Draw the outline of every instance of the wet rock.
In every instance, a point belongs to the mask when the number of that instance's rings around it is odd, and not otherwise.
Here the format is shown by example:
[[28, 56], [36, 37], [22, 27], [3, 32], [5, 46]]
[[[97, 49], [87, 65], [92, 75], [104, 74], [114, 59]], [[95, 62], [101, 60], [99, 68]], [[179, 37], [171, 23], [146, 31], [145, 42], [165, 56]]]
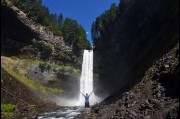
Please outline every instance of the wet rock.
[[161, 106], [160, 101], [156, 99], [154, 99], [153, 102], [152, 102], [154, 107], [159, 109]]
[[135, 111], [132, 110], [128, 112], [134, 116], [138, 116], [137, 115]]
[[145, 103], [146, 106], [150, 104], [148, 98], [147, 100], [146, 98]]
[[145, 116], [148, 115], [148, 109], [145, 109], [144, 114]]
[[125, 100], [126, 101], [130, 100], [129, 99], [129, 96], [127, 96]]
[[131, 106], [134, 106], [136, 103], [136, 101], [134, 101]]
[[[165, 113], [164, 118], [171, 118], [176, 119], [178, 114], [177, 115], [177, 110], [175, 111], [172, 110], [168, 112], [164, 112], [164, 110], [166, 110], [168, 106], [171, 107], [175, 100], [171, 97], [167, 97], [166, 94], [167, 89], [160, 80], [162, 76], [166, 77], [169, 75], [163, 75], [168, 73], [169, 69], [165, 72], [164, 72], [159, 68], [165, 67], [167, 70], [167, 66], [163, 64], [168, 64], [170, 69], [172, 64], [167, 63], [163, 63], [167, 61], [165, 55], [164, 57], [161, 61], [155, 62], [157, 63], [151, 74], [150, 74], [146, 72], [146, 75], [138, 85], [134, 88], [127, 92], [123, 93], [120, 97], [120, 99], [115, 102], [113, 102], [113, 105], [110, 104], [104, 107], [108, 109], [99, 109], [102, 110], [100, 116], [95, 116], [99, 118], [96, 119], [108, 119], [111, 117], [108, 115], [114, 115], [110, 118], [115, 118], [115, 113], [118, 117], [118, 119], [152, 119], [150, 118], [156, 119], [163, 118], [163, 117], [160, 116], [164, 114], [162, 113]], [[137, 87], [143, 84], [147, 89], [147, 90], [142, 92], [141, 93]], [[153, 80], [153, 74], [154, 72], [154, 76], [156, 76], [156, 80]]]
[[165, 68], [169, 68], [170, 66], [167, 64], [164, 65]]
[[143, 118], [145, 119], [150, 119], [150, 115], [148, 115]]
[[145, 108], [145, 104], [143, 104], [139, 105], [143, 108]]
[[166, 67], [164, 66], [162, 66], [158, 69], [161, 71], [166, 71]]
[[158, 99], [159, 98], [161, 97], [161, 93], [159, 91], [157, 94]]
[[154, 77], [151, 79], [156, 80], [159, 78], [159, 73], [155, 73], [153, 76]]
[[100, 111], [100, 109], [99, 108], [95, 108], [94, 111], [94, 113], [98, 114]]
[[127, 109], [125, 108], [127, 107], [123, 106], [120, 108], [125, 111]]
[[124, 105], [125, 107], [129, 107], [127, 106], [130, 104], [126, 103]]

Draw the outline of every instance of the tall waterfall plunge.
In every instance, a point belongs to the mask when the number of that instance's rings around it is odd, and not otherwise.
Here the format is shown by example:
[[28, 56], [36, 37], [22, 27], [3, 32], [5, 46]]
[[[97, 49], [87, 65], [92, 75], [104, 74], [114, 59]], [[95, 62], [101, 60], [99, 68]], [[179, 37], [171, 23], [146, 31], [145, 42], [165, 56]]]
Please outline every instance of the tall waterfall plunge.
[[[93, 50], [84, 50], [82, 66], [82, 68], [80, 80], [80, 92], [82, 92], [84, 94], [88, 93], [89, 95], [93, 90]], [[58, 105], [65, 106], [84, 106], [85, 104], [85, 99], [83, 95], [79, 93], [77, 94], [78, 98], [70, 99], [66, 97], [58, 97], [55, 101]], [[101, 99], [94, 94], [94, 92], [93, 92], [90, 97], [89, 99], [90, 105], [92, 105], [96, 103], [97, 102], [99, 102], [103, 99]]]
[[[80, 92], [82, 92], [84, 94], [88, 93], [89, 95], [93, 90], [93, 50], [84, 50], [83, 58], [82, 69], [80, 80]], [[89, 99], [90, 101], [90, 105], [94, 104], [95, 103], [100, 101], [100, 99], [93, 93], [95, 92], [93, 92], [90, 97]], [[84, 105], [84, 100], [85, 100], [83, 95], [81, 93], [79, 96], [79, 105]]]

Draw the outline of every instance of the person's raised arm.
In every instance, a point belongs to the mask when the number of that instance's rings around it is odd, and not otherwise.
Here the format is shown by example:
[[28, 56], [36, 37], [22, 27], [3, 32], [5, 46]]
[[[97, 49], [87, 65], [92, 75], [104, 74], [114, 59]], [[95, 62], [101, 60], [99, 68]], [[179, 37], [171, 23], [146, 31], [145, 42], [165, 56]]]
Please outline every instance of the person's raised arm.
[[92, 91], [89, 96], [94, 92]]
[[81, 91], [80, 93], [84, 96], [85, 96]]

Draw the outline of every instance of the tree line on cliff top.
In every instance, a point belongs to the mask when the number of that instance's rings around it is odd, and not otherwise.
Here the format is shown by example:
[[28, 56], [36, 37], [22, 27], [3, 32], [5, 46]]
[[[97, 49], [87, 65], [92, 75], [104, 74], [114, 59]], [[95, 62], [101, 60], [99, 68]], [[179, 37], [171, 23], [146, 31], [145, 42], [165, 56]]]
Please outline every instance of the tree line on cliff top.
[[73, 45], [73, 49], [76, 51], [78, 51], [84, 49], [91, 49], [91, 45], [87, 39], [86, 35], [86, 31], [84, 29], [82, 25], [78, 24], [78, 22], [77, 21], [70, 18], [63, 18], [63, 14], [61, 13], [57, 15], [56, 13], [50, 13], [48, 7], [42, 5], [42, 0], [11, 0], [12, 3], [26, 13], [28, 17], [34, 20], [34, 22], [38, 23], [44, 26], [45, 26], [56, 35], [58, 36], [62, 36], [64, 39], [64, 41], [70, 45]]
[[97, 17], [95, 21], [93, 21], [91, 29], [91, 31], [92, 37], [91, 35], [93, 42], [93, 44], [96, 46], [95, 49], [100, 46], [101, 47], [103, 47], [104, 44], [108, 44], [108, 38], [111, 33], [112, 35], [113, 29], [114, 31], [113, 26], [117, 19], [121, 16], [125, 9], [127, 2], [127, 0], [120, 0], [119, 6], [114, 3], [112, 3], [109, 9], [105, 11], [101, 15]]

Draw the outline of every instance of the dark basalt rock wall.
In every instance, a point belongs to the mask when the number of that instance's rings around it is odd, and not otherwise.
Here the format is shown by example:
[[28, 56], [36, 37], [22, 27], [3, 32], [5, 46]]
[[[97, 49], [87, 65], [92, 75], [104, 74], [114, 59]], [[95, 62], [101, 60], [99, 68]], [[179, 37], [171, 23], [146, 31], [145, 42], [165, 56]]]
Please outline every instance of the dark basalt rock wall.
[[98, 64], [99, 76], [99, 85], [101, 85], [97, 93], [102, 94], [102, 93], [117, 94], [129, 89], [134, 85], [141, 80], [146, 70], [152, 65], [153, 61], [161, 56], [176, 45], [178, 43], [179, 35], [179, 0], [167, 1], [169, 0], [160, 0], [156, 1], [152, 0], [129, 0], [127, 4], [125, 11], [122, 16], [118, 18], [114, 26], [113, 32], [108, 40], [109, 42], [103, 45], [103, 48], [99, 48], [102, 46], [94, 46], [98, 49], [94, 51], [95, 55], [94, 56], [95, 64]]
[[1, 44], [2, 42], [1, 49], [1, 53], [4, 54], [10, 54], [8, 55], [18, 54], [20, 49], [24, 46], [29, 45], [32, 41], [33, 37], [34, 38], [38, 39], [38, 34], [34, 32], [27, 26], [17, 18], [17, 16], [18, 14], [8, 7], [4, 6], [1, 5]]
[[89, 119], [93, 118], [102, 119], [153, 119], [179, 119], [179, 85], [179, 56], [176, 51], [179, 51], [179, 47], [175, 47], [165, 54], [159, 59], [154, 62], [152, 66], [148, 69], [140, 82], [127, 92], [125, 92], [117, 96], [113, 96], [108, 98], [101, 102], [93, 106], [92, 106], [90, 114], [83, 113], [77, 116], [75, 119], [83, 119], [88, 117]]
[[72, 52], [72, 47], [66, 44], [65, 43], [62, 36], [55, 36], [52, 31], [51, 31], [47, 28], [37, 23], [31, 19], [27, 17], [28, 15], [26, 14], [21, 10], [13, 5], [13, 4], [9, 2], [8, 1], [6, 5], [2, 4], [1, 5], [1, 44], [2, 42], [1, 49], [2, 51], [0, 52], [4, 55], [12, 55], [19, 54], [23, 47], [26, 46], [35, 45], [31, 42], [34, 40], [37, 42], [38, 41], [43, 41], [49, 44], [53, 45], [53, 47], [60, 47], [62, 51], [65, 51]]

